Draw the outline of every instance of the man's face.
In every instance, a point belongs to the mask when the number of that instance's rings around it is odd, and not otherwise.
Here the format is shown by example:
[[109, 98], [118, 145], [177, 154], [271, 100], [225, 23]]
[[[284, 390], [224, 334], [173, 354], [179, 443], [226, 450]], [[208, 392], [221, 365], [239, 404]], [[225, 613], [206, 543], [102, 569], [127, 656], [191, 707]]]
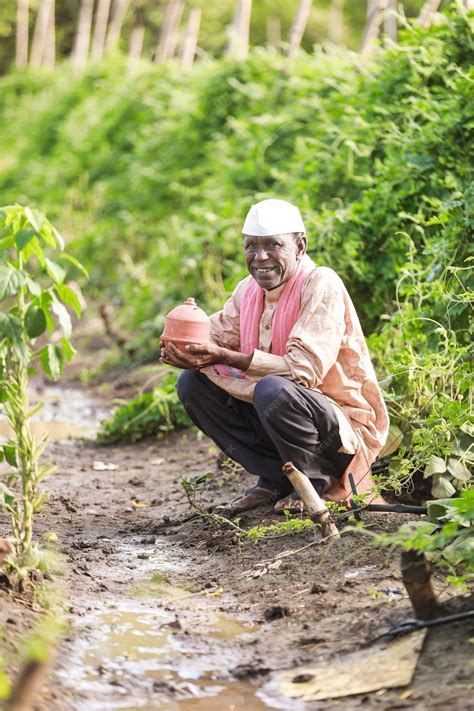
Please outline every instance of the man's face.
[[306, 252], [307, 238], [302, 234], [282, 234], [270, 236], [260, 236], [244, 235], [244, 252], [248, 270], [260, 287], [266, 290], [274, 289], [287, 281], [295, 274], [299, 261]]

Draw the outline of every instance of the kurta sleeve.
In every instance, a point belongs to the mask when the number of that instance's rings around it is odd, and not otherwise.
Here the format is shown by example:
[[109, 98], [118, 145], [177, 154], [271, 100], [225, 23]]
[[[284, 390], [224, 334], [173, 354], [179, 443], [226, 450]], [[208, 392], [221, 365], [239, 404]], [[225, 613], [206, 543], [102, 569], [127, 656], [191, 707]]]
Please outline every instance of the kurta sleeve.
[[342, 281], [332, 269], [325, 267], [320, 267], [310, 273], [303, 285], [301, 297], [301, 306], [298, 319], [290, 333], [287, 345], [287, 354], [280, 356], [255, 349], [249, 369], [245, 372], [249, 375], [262, 377], [271, 374], [283, 375], [309, 388], [317, 388], [336, 361], [346, 330], [344, 289]]
[[232, 294], [226, 302], [221, 310], [215, 313], [210, 316], [211, 323], [210, 336], [210, 340], [217, 345], [237, 351], [240, 349], [240, 307], [243, 294], [250, 277], [247, 277], [237, 285]]

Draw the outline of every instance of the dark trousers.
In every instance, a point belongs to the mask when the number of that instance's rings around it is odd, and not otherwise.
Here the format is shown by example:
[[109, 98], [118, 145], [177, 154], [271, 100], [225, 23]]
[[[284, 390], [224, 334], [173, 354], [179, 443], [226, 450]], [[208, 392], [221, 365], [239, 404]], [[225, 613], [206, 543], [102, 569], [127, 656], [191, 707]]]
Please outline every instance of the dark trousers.
[[266, 488], [280, 490], [283, 496], [292, 491], [292, 486], [282, 472], [282, 465], [290, 461], [310, 478], [316, 490], [323, 496], [341, 476], [354, 456], [338, 452], [341, 442], [337, 417], [331, 404], [321, 393], [306, 388], [284, 377], [273, 375], [264, 376], [256, 385], [252, 404], [240, 400], [230, 395], [198, 371], [184, 370], [179, 376], [176, 387], [178, 395], [192, 421], [202, 431], [230, 458], [236, 461], [250, 473], [259, 476], [258, 484]]

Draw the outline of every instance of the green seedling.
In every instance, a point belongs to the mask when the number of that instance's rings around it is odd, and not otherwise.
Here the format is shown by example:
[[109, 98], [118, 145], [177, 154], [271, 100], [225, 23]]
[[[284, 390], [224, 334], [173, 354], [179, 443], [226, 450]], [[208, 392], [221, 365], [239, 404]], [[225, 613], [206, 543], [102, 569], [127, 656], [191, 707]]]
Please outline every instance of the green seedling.
[[[32, 433], [31, 418], [43, 407], [40, 403], [31, 408], [28, 389], [30, 378], [36, 374], [39, 367], [53, 381], [58, 379], [66, 362], [76, 353], [71, 343], [72, 329], [71, 317], [67, 307], [79, 318], [81, 314], [81, 302], [77, 292], [66, 283], [66, 265], [70, 264], [85, 273], [83, 267], [72, 257], [65, 253], [62, 237], [42, 213], [34, 209], [16, 205], [0, 208], [0, 398], [0, 408], [6, 416], [11, 432], [9, 439], [0, 446], [0, 461], [5, 461], [9, 467], [8, 473], [0, 484], [0, 508], [10, 515], [12, 539], [15, 554], [9, 557], [6, 565], [24, 571], [35, 566], [36, 555], [33, 540], [33, 516], [41, 511], [49, 494], [39, 488], [40, 482], [55, 469], [48, 461], [41, 461], [47, 443], [47, 435], [37, 439]], [[60, 262], [51, 260], [51, 253], [59, 253]]]

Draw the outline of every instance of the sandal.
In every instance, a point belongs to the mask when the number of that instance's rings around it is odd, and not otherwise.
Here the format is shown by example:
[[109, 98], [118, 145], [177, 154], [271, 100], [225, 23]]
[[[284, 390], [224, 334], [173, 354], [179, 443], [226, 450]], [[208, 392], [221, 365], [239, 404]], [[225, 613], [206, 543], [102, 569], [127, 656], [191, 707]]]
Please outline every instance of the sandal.
[[256, 508], [262, 504], [274, 502], [281, 496], [281, 491], [267, 489], [259, 486], [255, 486], [245, 490], [243, 495], [241, 495], [222, 508], [220, 511], [224, 516], [233, 516], [239, 513]]
[[304, 503], [298, 496], [297, 492], [292, 492], [292, 493], [277, 501], [274, 508], [275, 513], [282, 514], [286, 511], [291, 514], [299, 514], [303, 512], [304, 507]]

